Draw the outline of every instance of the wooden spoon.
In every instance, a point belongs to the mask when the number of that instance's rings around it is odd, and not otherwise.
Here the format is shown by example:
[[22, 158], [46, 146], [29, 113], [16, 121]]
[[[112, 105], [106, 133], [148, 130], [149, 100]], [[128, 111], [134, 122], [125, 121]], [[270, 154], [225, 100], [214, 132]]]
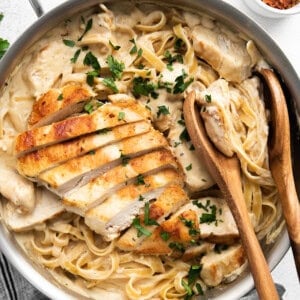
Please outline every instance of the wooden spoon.
[[282, 206], [283, 213], [286, 223], [287, 230], [289, 234], [290, 242], [293, 253], [299, 280], [300, 278], [300, 207], [295, 186], [291, 160], [290, 137], [290, 129], [288, 112], [285, 97], [278, 79], [272, 70], [266, 69], [262, 69], [260, 72], [264, 78], [270, 92], [270, 99], [267, 99], [271, 110], [271, 134], [269, 138], [269, 158], [272, 175], [277, 187]]
[[273, 281], [266, 261], [261, 248], [254, 231], [248, 213], [242, 190], [239, 161], [236, 156], [229, 158], [224, 155], [215, 148], [210, 141], [207, 135], [200, 117], [199, 109], [196, 107], [195, 98], [195, 93], [192, 92], [187, 95], [183, 108], [184, 116], [187, 129], [196, 151], [202, 156], [210, 173], [220, 188], [230, 208], [239, 231], [242, 244], [247, 255], [248, 261], [258, 294], [261, 300], [275, 300], [279, 298]]

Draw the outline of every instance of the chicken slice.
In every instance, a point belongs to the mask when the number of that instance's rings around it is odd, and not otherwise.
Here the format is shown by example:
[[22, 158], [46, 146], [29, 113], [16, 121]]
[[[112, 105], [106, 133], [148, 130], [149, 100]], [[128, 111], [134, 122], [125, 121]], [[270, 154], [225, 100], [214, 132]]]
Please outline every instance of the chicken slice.
[[17, 165], [18, 172], [22, 175], [28, 177], [36, 177], [42, 172], [52, 168], [68, 160], [87, 153], [97, 148], [120, 141], [125, 138], [138, 135], [149, 131], [151, 127], [150, 123], [146, 121], [138, 121], [140, 122], [131, 123], [118, 126], [111, 128], [105, 128], [95, 133], [77, 138], [72, 140], [57, 144], [31, 152], [18, 158]]
[[29, 213], [34, 209], [36, 200], [33, 183], [16, 173], [18, 172], [4, 162], [3, 156], [0, 162], [1, 175], [0, 178], [0, 194], [8, 200], [12, 202], [14, 206], [14, 210], [15, 210], [19, 213]]
[[139, 214], [140, 210], [144, 206], [146, 202], [157, 198], [163, 191], [166, 186], [173, 184], [183, 185], [183, 178], [177, 170], [171, 169], [166, 169], [155, 174], [144, 177], [140, 175], [137, 179], [136, 183], [131, 184], [126, 186], [105, 200], [103, 203], [96, 207], [89, 210], [85, 215], [85, 222], [91, 229], [100, 234], [107, 240], [112, 240], [118, 237], [121, 231], [129, 227], [132, 223], [135, 216]]
[[169, 131], [168, 137], [172, 150], [183, 170], [185, 175], [185, 181], [190, 192], [193, 192], [206, 189], [213, 185], [214, 182], [206, 168], [204, 164], [202, 159], [200, 159], [189, 140], [187, 132], [182, 119], [176, 119]]
[[246, 261], [246, 256], [244, 251], [241, 245], [237, 244], [231, 246], [227, 249], [220, 252], [221, 253], [215, 252], [211, 252], [204, 256], [202, 258], [200, 262], [202, 265], [202, 269], [200, 273], [200, 276], [205, 283], [209, 286], [216, 286], [220, 284], [225, 279], [236, 270], [242, 266]]
[[239, 238], [239, 233], [235, 222], [232, 214], [225, 200], [220, 198], [206, 197], [200, 199], [194, 200], [190, 203], [180, 209], [178, 213], [182, 211], [191, 209], [196, 212], [200, 221], [199, 229], [200, 231], [200, 238], [213, 243], [220, 243], [231, 244]]
[[165, 149], [161, 149], [130, 159], [126, 155], [122, 159], [122, 164], [104, 173], [98, 177], [92, 180], [85, 185], [74, 189], [64, 195], [63, 202], [65, 206], [72, 207], [72, 211], [78, 214], [83, 215], [85, 211], [100, 204], [108, 195], [114, 193], [121, 188], [130, 183], [136, 182], [138, 176], [143, 175], [143, 176], [156, 173], [163, 169], [173, 167], [178, 170], [177, 162], [169, 150]]
[[61, 89], [51, 89], [46, 93], [39, 98], [34, 104], [30, 115], [28, 121], [29, 127], [38, 127], [50, 124], [64, 119], [72, 114], [80, 112], [83, 109], [85, 102], [95, 95], [91, 93], [91, 91], [79, 84], [70, 84], [65, 86]]
[[192, 33], [193, 46], [197, 55], [207, 62], [219, 73], [221, 77], [225, 78], [226, 80], [240, 83], [251, 75], [252, 65], [253, 65], [251, 57], [247, 50], [247, 42], [236, 36], [234, 40], [232, 37], [216, 28], [212, 29], [209, 29], [201, 25], [197, 25], [192, 29]]
[[36, 205], [33, 211], [25, 215], [17, 212], [15, 207], [12, 203], [8, 202], [3, 205], [3, 215], [4, 221], [9, 229], [17, 232], [22, 231], [28, 230], [34, 227], [35, 225], [40, 224], [47, 220], [52, 218], [57, 215], [61, 213], [65, 210], [60, 200], [54, 194], [49, 191], [45, 189], [39, 188], [36, 193], [37, 193], [37, 200]]
[[135, 122], [143, 120], [144, 117], [130, 109], [108, 103], [103, 105], [90, 114], [83, 114], [71, 117], [56, 123], [45, 126], [32, 129], [18, 135], [16, 139], [15, 149], [16, 155], [21, 155], [55, 143], [57, 143], [86, 134], [107, 128], [111, 128], [122, 124]]
[[166, 140], [160, 132], [155, 130], [152, 130], [147, 133], [125, 139], [117, 143], [100, 148], [96, 150], [70, 160], [63, 164], [49, 170], [43, 173], [38, 176], [39, 181], [44, 184], [59, 195], [62, 195], [75, 187], [81, 186], [87, 183], [87, 182], [121, 163], [124, 156], [128, 156], [129, 158], [149, 152], [159, 148], [167, 147], [168, 145]]
[[[171, 185], [165, 188], [165, 189], [158, 197], [149, 207], [149, 218], [156, 221], [160, 225], [168, 216], [176, 211], [180, 207], [187, 202], [189, 199], [182, 187], [178, 185]], [[147, 236], [143, 235], [138, 237], [136, 228], [131, 227], [120, 237], [116, 244], [119, 249], [126, 251], [134, 251]], [[142, 225], [152, 234], [156, 227], [155, 225]], [[143, 221], [145, 216], [142, 216]]]

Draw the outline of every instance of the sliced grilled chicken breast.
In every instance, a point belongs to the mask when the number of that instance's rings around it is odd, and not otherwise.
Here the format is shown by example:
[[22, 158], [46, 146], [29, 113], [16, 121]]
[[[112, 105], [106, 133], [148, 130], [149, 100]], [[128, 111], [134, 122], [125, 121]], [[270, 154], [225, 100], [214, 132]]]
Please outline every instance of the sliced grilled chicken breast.
[[130, 109], [108, 103], [103, 105], [90, 114], [83, 114], [65, 119], [61, 121], [45, 126], [32, 129], [20, 134], [16, 140], [15, 151], [18, 156], [37, 149], [43, 147], [77, 137], [81, 135], [91, 133], [105, 128], [109, 128], [127, 123], [130, 123], [140, 121], [144, 119], [144, 117]]
[[39, 188], [36, 193], [37, 202], [33, 211], [27, 214], [20, 214], [17, 212], [15, 207], [12, 203], [8, 202], [3, 205], [3, 214], [4, 222], [7, 224], [8, 228], [16, 232], [28, 230], [34, 227], [35, 225], [40, 224], [47, 220], [52, 218], [57, 215], [63, 212], [65, 209], [62, 204], [58, 197], [49, 191], [45, 189]]
[[87, 183], [87, 182], [121, 163], [124, 156], [133, 157], [152, 151], [156, 149], [168, 146], [166, 139], [164, 137], [159, 131], [152, 130], [147, 133], [125, 139], [117, 143], [109, 145], [70, 160], [63, 164], [49, 170], [39, 175], [38, 178], [41, 183], [45, 184], [52, 190], [60, 195], [62, 195], [76, 186], [81, 186]]
[[28, 125], [31, 127], [37, 127], [47, 125], [64, 119], [75, 113], [82, 111], [84, 105], [94, 94], [89, 90], [81, 85], [77, 84], [71, 84], [65, 86], [61, 89], [52, 89], [40, 97], [34, 104], [30, 115], [28, 121]]
[[222, 77], [229, 81], [240, 82], [242, 81], [251, 75], [251, 70], [253, 63], [251, 57], [247, 51], [247, 42], [236, 36], [233, 38], [220, 30], [216, 27], [212, 30], [200, 25], [198, 25], [193, 28], [191, 33], [194, 47], [196, 54], [210, 64], [220, 75]]
[[177, 162], [169, 150], [165, 149], [161, 149], [130, 159], [126, 156], [122, 156], [122, 163], [114, 168], [104, 173], [98, 177], [92, 180], [85, 185], [74, 189], [64, 195], [63, 200], [64, 205], [73, 207], [73, 211], [81, 215], [83, 215], [86, 210], [98, 205], [110, 194], [114, 193], [121, 188], [136, 181], [138, 176], [143, 175], [143, 176], [156, 173], [165, 168], [173, 167], [178, 170]]
[[85, 222], [91, 229], [100, 234], [107, 240], [112, 240], [119, 236], [121, 231], [127, 228], [131, 225], [134, 218], [139, 214], [140, 210], [144, 206], [146, 202], [157, 198], [163, 191], [165, 187], [171, 184], [183, 185], [183, 179], [176, 169], [166, 169], [155, 174], [144, 177], [140, 176], [138, 177], [136, 182], [126, 186], [108, 198], [100, 205], [87, 211], [85, 215]]
[[226, 277], [230, 276], [230, 274], [242, 266], [246, 261], [246, 256], [244, 251], [241, 245], [237, 244], [231, 246], [227, 249], [220, 252], [221, 253], [215, 252], [211, 252], [204, 256], [202, 258], [200, 262], [202, 265], [202, 269], [200, 275], [204, 282], [209, 286], [216, 286], [220, 284]]
[[[184, 204], [188, 202], [189, 198], [181, 186], [177, 185], [171, 185], [167, 187], [149, 207], [149, 219], [154, 220], [160, 225], [168, 216], [176, 211], [180, 207]], [[137, 229], [132, 226], [118, 239], [116, 244], [119, 249], [126, 251], [135, 251], [142, 241], [147, 238], [145, 235], [138, 236]], [[147, 231], [152, 234], [156, 227], [156, 225], [145, 225], [145, 211], [143, 216], [142, 214], [140, 221]]]
[[148, 132], [152, 125], [146, 121], [138, 121], [140, 122], [131, 123], [118, 126], [111, 128], [105, 128], [94, 133], [80, 137], [79, 138], [46, 147], [27, 154], [18, 158], [17, 167], [19, 173], [27, 177], [37, 177], [40, 173], [67, 161], [68, 160], [82, 155], [97, 148], [120, 141], [122, 139]]

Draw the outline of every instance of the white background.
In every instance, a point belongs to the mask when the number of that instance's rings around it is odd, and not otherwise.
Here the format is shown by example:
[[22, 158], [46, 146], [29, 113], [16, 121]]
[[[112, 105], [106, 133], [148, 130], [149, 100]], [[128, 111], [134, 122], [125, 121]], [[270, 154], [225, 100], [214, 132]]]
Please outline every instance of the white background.
[[[300, 14], [291, 16], [281, 19], [271, 19], [261, 17], [250, 11], [243, 1], [237, 0], [223, 0], [237, 8], [243, 12], [251, 18], [270, 34], [270, 35], [284, 52], [293, 65], [299, 77], [300, 75]], [[8, 39], [12, 43], [16, 40], [18, 36], [22, 34], [25, 29], [37, 19], [35, 14], [27, 0], [0, 0], [0, 12], [4, 12], [4, 18], [0, 25], [0, 37]], [[291, 250], [289, 250], [281, 262], [274, 270], [272, 274], [275, 282], [282, 284], [287, 289], [283, 299], [292, 300], [300, 299], [300, 287], [296, 272]], [[47, 11], [66, 0], [39, 0], [44, 10]]]

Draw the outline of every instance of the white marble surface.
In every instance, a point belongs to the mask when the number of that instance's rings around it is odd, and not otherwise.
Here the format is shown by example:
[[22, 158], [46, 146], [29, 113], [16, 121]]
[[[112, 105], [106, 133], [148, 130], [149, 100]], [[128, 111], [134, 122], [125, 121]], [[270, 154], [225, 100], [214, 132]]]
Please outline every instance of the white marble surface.
[[[237, 0], [224, 0], [246, 14], [262, 27], [266, 31], [270, 34], [284, 52], [293, 65], [300, 77], [300, 15], [296, 15], [281, 19], [270, 19], [261, 17], [250, 11], [243, 1]], [[27, 0], [0, 0], [0, 12], [4, 13], [4, 18], [0, 25], [0, 36], [9, 40], [11, 43], [15, 41], [29, 25], [37, 19]], [[281, 262], [272, 273], [275, 282], [282, 284], [287, 289], [283, 299], [290, 300], [300, 299], [300, 287], [296, 272], [291, 250], [289, 250]], [[45, 12], [66, 0], [39, 0]]]

